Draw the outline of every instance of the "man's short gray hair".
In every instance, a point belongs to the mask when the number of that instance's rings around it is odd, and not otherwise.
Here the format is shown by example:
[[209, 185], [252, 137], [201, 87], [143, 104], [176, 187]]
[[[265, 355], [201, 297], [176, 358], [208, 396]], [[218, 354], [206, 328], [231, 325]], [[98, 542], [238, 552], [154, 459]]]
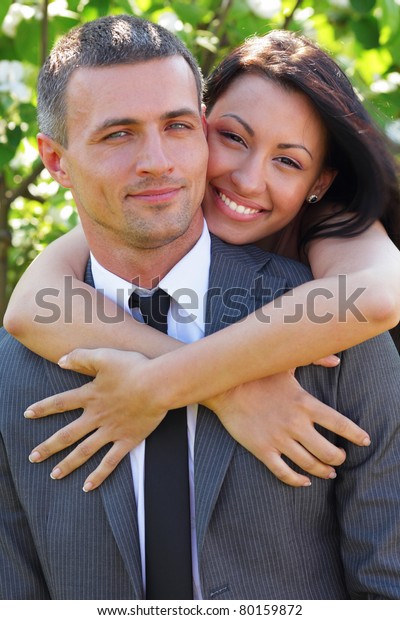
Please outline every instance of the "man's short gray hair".
[[80, 67], [97, 67], [136, 63], [161, 58], [165, 58], [177, 55], [183, 57], [189, 65], [195, 78], [198, 95], [199, 107], [201, 106], [203, 82], [202, 75], [197, 62], [183, 43], [174, 35], [164, 28], [147, 20], [127, 15], [117, 15], [99, 18], [75, 28], [61, 38], [51, 52], [40, 71], [38, 83], [38, 119], [40, 131], [44, 133], [63, 146], [67, 146], [68, 141], [67, 130], [67, 101], [66, 92], [69, 80], [73, 72]]

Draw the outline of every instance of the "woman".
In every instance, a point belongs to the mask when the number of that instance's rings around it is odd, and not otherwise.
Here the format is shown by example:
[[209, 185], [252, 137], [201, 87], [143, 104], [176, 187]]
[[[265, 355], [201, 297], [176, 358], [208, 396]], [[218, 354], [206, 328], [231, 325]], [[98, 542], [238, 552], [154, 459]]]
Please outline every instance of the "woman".
[[[394, 164], [379, 132], [375, 129], [344, 74], [331, 59], [314, 44], [289, 32], [272, 32], [264, 37], [251, 39], [229, 55], [209, 78], [205, 96], [210, 154], [204, 212], [211, 231], [229, 243], [259, 243], [266, 249], [309, 262], [316, 281], [305, 284], [262, 310], [270, 319], [260, 323], [256, 315], [186, 347], [128, 318], [109, 329], [98, 316], [89, 327], [77, 300], [72, 297], [74, 325], [31, 323], [38, 310], [31, 301], [42, 287], [58, 287], [63, 275], [72, 275], [75, 286], [82, 277], [88, 253], [78, 230], [46, 250], [26, 274], [11, 301], [5, 321], [6, 328], [31, 349], [53, 361], [76, 346], [132, 348], [154, 360], [132, 353], [103, 350], [73, 354], [59, 363], [64, 367], [97, 375], [94, 382], [74, 392], [33, 405], [26, 417], [35, 417], [84, 405], [85, 414], [67, 428], [68, 441], [59, 434], [36, 448], [31, 460], [40, 460], [98, 429], [52, 471], [52, 477], [61, 479], [109, 441], [114, 442], [108, 456], [84, 484], [87, 491], [97, 487], [130, 449], [149, 434], [148, 420], [174, 407], [207, 400], [229, 432], [266, 463], [279, 478], [292, 485], [310, 484], [307, 477], [295, 473], [281, 460], [282, 453], [313, 474], [333, 478], [335, 474], [322, 458], [328, 444], [316, 432], [309, 412], [297, 413], [271, 441], [268, 457], [254, 439], [258, 418], [244, 416], [245, 406], [235, 418], [224, 393], [240, 384], [272, 375], [352, 346], [397, 324], [400, 312], [400, 254], [385, 233], [397, 234], [399, 194]], [[293, 391], [293, 377], [286, 374], [270, 378], [271, 399], [281, 400]], [[137, 411], [133, 411], [131, 391], [123, 403], [118, 380], [122, 375], [124, 384], [135, 385]], [[346, 300], [357, 299], [344, 318], [340, 302], [343, 289], [340, 274], [346, 274]], [[116, 316], [110, 300], [104, 300], [105, 315]], [[62, 318], [66, 291], [57, 298]], [[291, 317], [302, 308], [302, 321], [286, 321]], [[190, 365], [197, 370], [189, 376], [182, 371]], [[369, 441], [366, 434], [359, 434], [359, 445]], [[306, 304], [313, 298], [312, 319]], [[79, 282], [95, 298], [99, 294]], [[281, 412], [274, 420], [279, 429]]]

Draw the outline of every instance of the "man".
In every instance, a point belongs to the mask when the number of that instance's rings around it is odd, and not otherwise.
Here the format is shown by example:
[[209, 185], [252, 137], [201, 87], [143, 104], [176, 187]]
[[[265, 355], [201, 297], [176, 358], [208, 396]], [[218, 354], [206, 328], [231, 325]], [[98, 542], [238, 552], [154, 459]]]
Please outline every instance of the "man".
[[[241, 305], [243, 315], [265, 302], [262, 294], [271, 287], [275, 294], [303, 282], [309, 275], [302, 266], [251, 248], [231, 247], [212, 237], [210, 265], [209, 239], [200, 210], [207, 153], [200, 111], [198, 74], [187, 50], [166, 32], [142, 20], [121, 16], [97, 20], [72, 33], [60, 45], [69, 70], [60, 86], [57, 64], [47, 63], [42, 74], [39, 148], [44, 162], [55, 179], [72, 190], [93, 256], [92, 270], [96, 286], [102, 279], [125, 287], [132, 282], [143, 289], [162, 288], [188, 268], [198, 293], [208, 289], [225, 291], [234, 286], [250, 292]], [[195, 480], [192, 484], [192, 521], [193, 599], [305, 599], [400, 598], [399, 537], [399, 472], [400, 442], [397, 410], [400, 394], [395, 379], [399, 372], [398, 357], [384, 336], [344, 354], [340, 369], [304, 368], [298, 373], [304, 387], [369, 430], [377, 439], [371, 448], [347, 447], [347, 460], [335, 482], [315, 480], [311, 488], [295, 489], [281, 484], [260, 462], [234, 441], [211, 412], [200, 407], [195, 426], [195, 411], [188, 410], [191, 462], [195, 461]], [[84, 495], [81, 490], [81, 470], [54, 484], [48, 479], [48, 466], [30, 464], [26, 456], [32, 447], [78, 416], [75, 411], [29, 423], [21, 416], [27, 405], [46, 396], [81, 385], [85, 379], [35, 356], [3, 332], [1, 337], [0, 466], [0, 597], [18, 599], [148, 599], [152, 582], [148, 579], [143, 506], [143, 455], [140, 450], [124, 460], [98, 491]], [[221, 297], [209, 299], [210, 331], [217, 330], [227, 310]], [[377, 393], [352, 384], [361, 367]], [[67, 110], [63, 110], [62, 88], [66, 89]], [[87, 61], [77, 65], [74, 55]], [[196, 276], [192, 265], [201, 266]]]

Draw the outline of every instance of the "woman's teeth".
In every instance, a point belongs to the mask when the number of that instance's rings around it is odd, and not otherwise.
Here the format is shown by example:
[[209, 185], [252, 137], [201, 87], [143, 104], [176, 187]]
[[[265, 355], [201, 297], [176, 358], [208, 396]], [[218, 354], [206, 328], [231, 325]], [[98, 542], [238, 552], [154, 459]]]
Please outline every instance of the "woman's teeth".
[[224, 194], [219, 192], [218, 194], [221, 199], [228, 208], [238, 213], [243, 214], [256, 214], [261, 212], [261, 210], [258, 210], [247, 207], [242, 206], [244, 205], [239, 205], [235, 202], [231, 200]]

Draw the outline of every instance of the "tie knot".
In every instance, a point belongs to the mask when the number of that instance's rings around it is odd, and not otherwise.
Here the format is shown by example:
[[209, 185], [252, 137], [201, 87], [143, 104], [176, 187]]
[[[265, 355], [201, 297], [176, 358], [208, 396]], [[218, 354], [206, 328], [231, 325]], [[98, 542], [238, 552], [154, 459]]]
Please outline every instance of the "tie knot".
[[170, 297], [166, 292], [159, 288], [151, 295], [140, 295], [134, 291], [130, 296], [128, 304], [130, 309], [139, 308], [146, 324], [162, 332], [167, 333], [167, 317], [170, 304]]

